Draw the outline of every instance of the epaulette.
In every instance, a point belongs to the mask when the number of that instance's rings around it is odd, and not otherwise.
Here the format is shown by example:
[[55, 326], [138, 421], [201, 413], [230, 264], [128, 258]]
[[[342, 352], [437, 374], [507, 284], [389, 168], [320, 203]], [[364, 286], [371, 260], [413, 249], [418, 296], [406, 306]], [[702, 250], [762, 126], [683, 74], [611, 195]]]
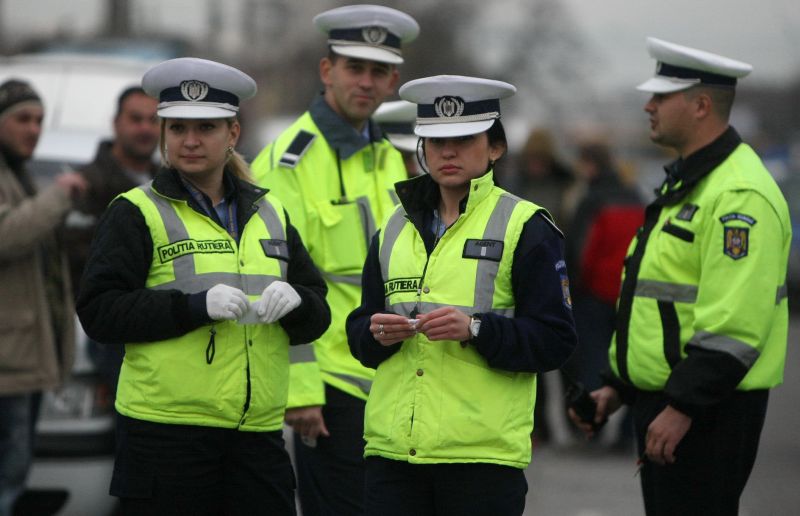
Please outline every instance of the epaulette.
[[294, 168], [311, 145], [316, 136], [312, 133], [308, 132], [304, 130], [300, 130], [294, 138], [279, 160], [278, 164], [285, 167]]

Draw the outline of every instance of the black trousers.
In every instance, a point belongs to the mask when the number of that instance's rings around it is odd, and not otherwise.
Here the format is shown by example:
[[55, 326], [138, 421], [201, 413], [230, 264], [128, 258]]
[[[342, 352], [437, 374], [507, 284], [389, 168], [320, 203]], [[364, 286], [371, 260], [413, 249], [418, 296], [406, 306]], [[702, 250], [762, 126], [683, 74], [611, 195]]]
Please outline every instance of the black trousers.
[[[641, 472], [641, 483], [647, 516], [697, 515], [708, 516], [738, 515], [739, 500], [754, 464], [768, 403], [768, 390], [736, 392], [728, 399], [693, 419], [689, 430], [675, 451], [676, 460], [674, 464], [661, 466], [645, 460]], [[633, 415], [639, 453], [644, 454], [647, 427], [667, 404], [662, 393], [640, 393], [633, 406]]]
[[356, 516], [362, 514], [364, 490], [364, 461], [363, 456], [365, 444], [363, 436], [365, 401], [354, 397], [326, 384], [326, 403], [321, 412], [331, 437], [319, 437], [314, 447], [308, 446], [302, 442], [298, 433], [294, 434], [295, 457], [298, 479], [298, 493], [303, 516]]
[[121, 498], [122, 515], [127, 516], [222, 516], [295, 515], [294, 493], [295, 485], [293, 473], [281, 432], [241, 432], [236, 430], [184, 425], [169, 425], [139, 420], [119, 415], [118, 420], [117, 453], [110, 493]]
[[527, 490], [527, 482], [522, 469], [488, 463], [426, 464], [413, 464], [373, 456], [366, 459], [366, 481], [365, 516], [513, 516], [523, 514]]

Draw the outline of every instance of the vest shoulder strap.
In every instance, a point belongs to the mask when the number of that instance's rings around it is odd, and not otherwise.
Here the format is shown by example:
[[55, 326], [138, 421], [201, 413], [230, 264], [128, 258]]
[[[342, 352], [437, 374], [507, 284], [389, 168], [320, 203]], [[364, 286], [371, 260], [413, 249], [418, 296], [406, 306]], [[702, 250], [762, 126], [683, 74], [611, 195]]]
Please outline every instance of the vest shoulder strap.
[[296, 167], [300, 160], [310, 147], [316, 136], [315, 134], [304, 130], [300, 130], [289, 145], [282, 155], [278, 163], [278, 165], [292, 169]]
[[541, 216], [556, 232], [558, 234], [564, 239], [564, 233], [560, 230], [552, 219], [552, 217], [546, 209], [541, 208], [534, 214]]

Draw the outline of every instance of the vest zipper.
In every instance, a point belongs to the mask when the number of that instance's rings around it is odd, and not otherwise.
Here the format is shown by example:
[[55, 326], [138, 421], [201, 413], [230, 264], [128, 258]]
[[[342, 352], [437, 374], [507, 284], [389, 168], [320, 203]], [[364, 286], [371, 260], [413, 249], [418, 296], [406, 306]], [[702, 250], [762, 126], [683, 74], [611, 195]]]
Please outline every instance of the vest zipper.
[[210, 337], [206, 350], [206, 360], [209, 365], [213, 362], [214, 357], [215, 353], [215, 340], [216, 330], [214, 325], [212, 325], [209, 331]]
[[253, 345], [249, 335], [246, 336], [245, 350], [245, 354], [247, 362], [246, 367], [246, 396], [241, 417], [238, 425], [241, 426], [245, 424], [247, 414], [251, 400], [252, 390], [250, 368], [250, 361], [249, 348]]

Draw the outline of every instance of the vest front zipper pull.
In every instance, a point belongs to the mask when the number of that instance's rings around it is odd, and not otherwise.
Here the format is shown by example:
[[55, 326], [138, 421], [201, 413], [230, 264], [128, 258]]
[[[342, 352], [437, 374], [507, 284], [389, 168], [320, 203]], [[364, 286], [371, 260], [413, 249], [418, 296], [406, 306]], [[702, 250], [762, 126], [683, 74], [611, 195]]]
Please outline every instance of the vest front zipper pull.
[[206, 351], [206, 358], [207, 364], [212, 364], [215, 353], [215, 339], [216, 331], [213, 324], [209, 331], [210, 337]]

